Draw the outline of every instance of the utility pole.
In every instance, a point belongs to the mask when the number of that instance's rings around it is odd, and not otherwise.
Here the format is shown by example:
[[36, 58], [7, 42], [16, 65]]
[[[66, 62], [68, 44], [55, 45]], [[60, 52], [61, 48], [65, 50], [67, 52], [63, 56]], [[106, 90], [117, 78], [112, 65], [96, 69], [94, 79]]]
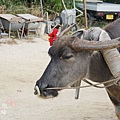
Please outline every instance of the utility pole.
[[85, 27], [87, 30], [88, 26], [87, 17], [86, 4], [86, 0], [83, 0], [84, 4], [84, 11], [85, 23]]

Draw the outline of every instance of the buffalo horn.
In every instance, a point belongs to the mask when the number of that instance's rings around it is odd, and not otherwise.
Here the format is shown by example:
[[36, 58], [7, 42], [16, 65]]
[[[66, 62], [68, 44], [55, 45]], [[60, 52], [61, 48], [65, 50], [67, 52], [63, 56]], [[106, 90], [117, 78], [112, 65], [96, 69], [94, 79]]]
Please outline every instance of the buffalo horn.
[[76, 24], [73, 24], [71, 25], [67, 28], [62, 31], [58, 37], [60, 37], [64, 35], [72, 29]]
[[109, 49], [116, 48], [120, 47], [120, 37], [115, 39], [110, 40], [100, 41], [91, 41], [75, 38], [74, 41], [72, 43], [72, 48], [77, 51], [86, 50], [104, 50]]

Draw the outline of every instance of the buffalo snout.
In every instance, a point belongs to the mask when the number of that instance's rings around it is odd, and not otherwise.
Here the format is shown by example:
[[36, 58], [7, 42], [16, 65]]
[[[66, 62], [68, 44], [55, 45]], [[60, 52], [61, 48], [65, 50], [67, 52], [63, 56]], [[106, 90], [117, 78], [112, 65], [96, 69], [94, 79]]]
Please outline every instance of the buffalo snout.
[[53, 87], [51, 86], [50, 85], [40, 81], [39, 79], [36, 83], [36, 84], [34, 88], [34, 94], [44, 98], [56, 97], [58, 94], [57, 90], [50, 89], [46, 89], [49, 88]]

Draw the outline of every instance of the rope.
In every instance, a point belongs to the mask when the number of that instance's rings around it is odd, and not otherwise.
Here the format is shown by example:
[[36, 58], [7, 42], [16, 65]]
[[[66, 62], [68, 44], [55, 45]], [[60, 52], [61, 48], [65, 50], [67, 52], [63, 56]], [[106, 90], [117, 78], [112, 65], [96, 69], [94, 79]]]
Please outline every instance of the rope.
[[[105, 81], [106, 82], [96, 83], [98, 84], [93, 84], [87, 80], [90, 80], [85, 78], [86, 79], [82, 79], [83, 81], [89, 84], [89, 85], [82, 86], [72, 87], [69, 86], [65, 87], [59, 87], [49, 88], [45, 88], [48, 90], [53, 89], [51, 90], [55, 89], [59, 90], [68, 89], [74, 89], [81, 88], [94, 87], [101, 88], [105, 88], [115, 85], [119, 86], [119, 83], [120, 77], [113, 79]], [[105, 86], [100, 86], [98, 85], [104, 84], [111, 83], [109, 82], [114, 82], [110, 84]]]

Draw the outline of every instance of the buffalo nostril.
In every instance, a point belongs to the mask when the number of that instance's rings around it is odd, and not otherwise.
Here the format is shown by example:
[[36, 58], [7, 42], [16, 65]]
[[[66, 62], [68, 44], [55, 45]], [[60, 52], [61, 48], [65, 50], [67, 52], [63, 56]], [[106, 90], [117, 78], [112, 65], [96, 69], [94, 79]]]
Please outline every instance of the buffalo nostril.
[[34, 90], [34, 94], [37, 95], [41, 96], [40, 95], [40, 91], [38, 87], [39, 86], [35, 86]]
[[45, 93], [45, 87], [46, 89], [48, 85], [45, 83], [41, 83], [43, 84], [39, 84], [39, 88], [37, 84], [34, 88], [34, 94], [39, 96], [43, 93], [40, 93], [44, 91]]
[[38, 93], [36, 89], [34, 89], [34, 95], [37, 95]]

